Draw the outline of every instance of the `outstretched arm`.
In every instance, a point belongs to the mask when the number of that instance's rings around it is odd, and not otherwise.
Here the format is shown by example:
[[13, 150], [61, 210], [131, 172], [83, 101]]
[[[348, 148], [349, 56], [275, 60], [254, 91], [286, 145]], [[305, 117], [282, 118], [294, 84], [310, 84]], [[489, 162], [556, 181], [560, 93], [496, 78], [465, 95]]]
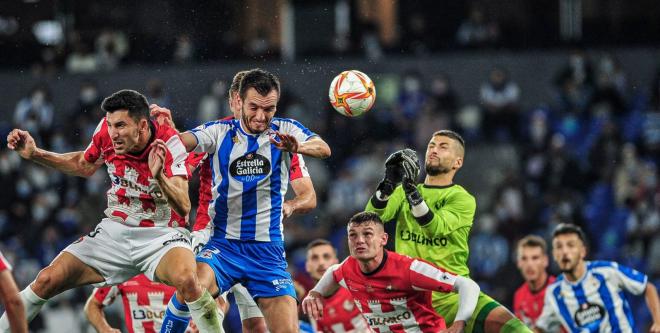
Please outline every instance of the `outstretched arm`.
[[0, 272], [0, 298], [5, 308], [9, 322], [11, 333], [28, 333], [26, 316], [24, 304], [22, 302], [16, 285], [12, 277], [10, 269], [6, 269]]
[[649, 332], [654, 333], [660, 333], [660, 300], [658, 295], [657, 289], [650, 280], [647, 284], [645, 291], [645, 297], [646, 303], [651, 314], [653, 319], [653, 323], [649, 331]]
[[65, 153], [61, 154], [47, 151], [37, 147], [35, 141], [27, 131], [18, 129], [14, 129], [7, 135], [7, 144], [8, 148], [14, 150], [23, 158], [27, 160], [31, 160], [39, 164], [50, 167], [70, 175], [85, 177], [91, 176], [100, 166], [100, 164], [90, 163], [84, 157], [84, 151]]
[[295, 136], [284, 133], [276, 132], [275, 137], [277, 138], [271, 137], [269, 141], [279, 149], [294, 153], [299, 153], [308, 156], [324, 159], [330, 157], [331, 153], [331, 150], [328, 144], [318, 136], [315, 136], [306, 141], [299, 143]]

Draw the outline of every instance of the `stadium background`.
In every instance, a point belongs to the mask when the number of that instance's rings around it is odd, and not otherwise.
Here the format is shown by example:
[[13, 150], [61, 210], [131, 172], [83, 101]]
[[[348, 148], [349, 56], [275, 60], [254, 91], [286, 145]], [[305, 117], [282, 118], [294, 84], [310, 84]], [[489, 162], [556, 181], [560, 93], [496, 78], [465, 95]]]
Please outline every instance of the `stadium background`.
[[[307, 287], [311, 283], [304, 270], [304, 244], [317, 237], [330, 238], [345, 257], [344, 228], [347, 217], [363, 208], [381, 176], [386, 155], [407, 145], [423, 152], [429, 136], [435, 129], [452, 128], [463, 134], [468, 142], [466, 161], [456, 180], [477, 197], [478, 210], [471, 236], [470, 266], [473, 278], [491, 295], [509, 306], [514, 290], [522, 282], [514, 263], [515, 241], [530, 232], [546, 237], [559, 221], [575, 222], [587, 230], [591, 243], [589, 258], [615, 260], [646, 272], [657, 285], [660, 281], [660, 192], [658, 165], [660, 161], [660, 34], [659, 7], [652, 1], [595, 0], [429, 1], [349, 0], [303, 1], [122, 1], [26, 0], [5, 2], [0, 10], [0, 137], [16, 126], [31, 131], [42, 147], [61, 152], [84, 149], [100, 116], [100, 99], [121, 88], [133, 88], [146, 94], [151, 102], [172, 108], [180, 129], [229, 114], [226, 105], [226, 85], [237, 70], [259, 67], [278, 73], [284, 87], [278, 115], [296, 118], [324, 137], [334, 151], [328, 161], [306, 159], [319, 197], [317, 210], [284, 222], [291, 272]], [[101, 217], [107, 183], [105, 169], [88, 179], [71, 178], [21, 160], [3, 144], [0, 150], [0, 249], [14, 266], [15, 277], [21, 289], [70, 242], [92, 229]], [[374, 109], [364, 117], [349, 120], [332, 111], [327, 101], [327, 86], [339, 71], [354, 68], [366, 72], [376, 83], [378, 98]], [[91, 288], [82, 288], [57, 296], [30, 327], [36, 332], [88, 332], [81, 308]], [[631, 297], [639, 330], [651, 321], [642, 297]], [[118, 301], [109, 310], [110, 321], [120, 326], [121, 306]], [[236, 330], [238, 322], [235, 310], [226, 324]]]

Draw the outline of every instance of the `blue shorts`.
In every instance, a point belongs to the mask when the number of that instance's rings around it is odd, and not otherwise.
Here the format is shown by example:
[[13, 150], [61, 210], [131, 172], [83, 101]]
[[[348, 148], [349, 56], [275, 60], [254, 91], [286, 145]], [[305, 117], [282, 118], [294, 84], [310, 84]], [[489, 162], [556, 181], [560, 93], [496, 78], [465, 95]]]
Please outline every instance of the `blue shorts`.
[[247, 289], [254, 299], [262, 297], [274, 297], [288, 295], [297, 300], [291, 276], [287, 269], [283, 242], [266, 242], [219, 239], [211, 239], [200, 252], [196, 258], [197, 262], [207, 263], [213, 270], [220, 293], [227, 291], [236, 283], [240, 283]]

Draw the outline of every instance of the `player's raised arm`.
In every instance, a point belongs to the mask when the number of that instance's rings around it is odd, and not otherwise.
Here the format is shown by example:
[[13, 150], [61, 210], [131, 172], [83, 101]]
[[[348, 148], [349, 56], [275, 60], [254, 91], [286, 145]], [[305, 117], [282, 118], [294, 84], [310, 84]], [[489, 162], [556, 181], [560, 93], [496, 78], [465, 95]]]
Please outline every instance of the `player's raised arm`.
[[[165, 165], [168, 160], [167, 155], [168, 151], [168, 147], [164, 141], [157, 139], [151, 145], [151, 150], [149, 154], [149, 167], [154, 177], [158, 182], [161, 189], [168, 200], [168, 203], [177, 214], [183, 217], [187, 216], [190, 211], [191, 207], [190, 199], [188, 193], [188, 182], [185, 177], [173, 175], [169, 176], [164, 173]], [[182, 151], [178, 153], [169, 164], [174, 164], [178, 168], [188, 168], [185, 164], [185, 155]]]
[[91, 176], [100, 166], [100, 164], [91, 163], [85, 159], [85, 153], [82, 151], [66, 153], [61, 154], [48, 151], [37, 147], [35, 142], [29, 132], [19, 129], [14, 129], [7, 135], [7, 147], [17, 152], [24, 159], [33, 161], [44, 166], [50, 167], [70, 175], [85, 177]]
[[107, 287], [99, 289], [95, 289], [86, 302], [84, 309], [85, 314], [87, 318], [91, 324], [98, 332], [103, 333], [118, 333], [122, 331], [112, 327], [107, 321], [103, 310], [105, 306], [102, 302], [97, 299], [97, 297], [106, 297], [107, 293], [110, 292], [111, 287]]
[[312, 157], [324, 159], [331, 156], [331, 150], [329, 146], [320, 136], [316, 135], [303, 142], [299, 142], [294, 135], [278, 132], [276, 132], [277, 139], [273, 138], [270, 139], [273, 144], [278, 148], [293, 153], [297, 153]]
[[378, 185], [376, 191], [367, 204], [366, 210], [375, 212], [380, 216], [383, 221], [388, 221], [394, 218], [398, 214], [401, 203], [404, 199], [403, 192], [396, 187], [402, 182], [404, 171], [401, 162], [405, 150], [400, 150], [390, 155], [385, 162], [385, 175]]

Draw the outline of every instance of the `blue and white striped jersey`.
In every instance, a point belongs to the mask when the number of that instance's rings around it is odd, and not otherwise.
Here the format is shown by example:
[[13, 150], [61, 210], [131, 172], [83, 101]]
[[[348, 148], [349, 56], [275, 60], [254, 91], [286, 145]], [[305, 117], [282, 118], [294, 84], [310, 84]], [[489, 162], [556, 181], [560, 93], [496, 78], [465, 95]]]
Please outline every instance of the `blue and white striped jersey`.
[[631, 268], [609, 261], [586, 261], [586, 274], [578, 281], [574, 283], [567, 281], [562, 274], [546, 291], [544, 308], [535, 325], [547, 332], [559, 322], [568, 332], [574, 333], [593, 332], [634, 332], [633, 314], [623, 292], [625, 290], [637, 296], [645, 291], [647, 280], [646, 275]]
[[248, 241], [283, 241], [282, 230], [282, 203], [288, 187], [291, 154], [280, 150], [268, 140], [277, 131], [294, 136], [301, 143], [317, 135], [295, 120], [284, 118], [273, 118], [270, 130], [257, 135], [247, 134], [236, 119], [208, 122], [190, 131], [197, 139], [198, 144], [194, 151], [209, 153], [208, 158], [211, 162], [212, 178], [212, 198], [209, 205], [209, 215], [213, 223], [213, 237], [217, 239], [228, 239]]

